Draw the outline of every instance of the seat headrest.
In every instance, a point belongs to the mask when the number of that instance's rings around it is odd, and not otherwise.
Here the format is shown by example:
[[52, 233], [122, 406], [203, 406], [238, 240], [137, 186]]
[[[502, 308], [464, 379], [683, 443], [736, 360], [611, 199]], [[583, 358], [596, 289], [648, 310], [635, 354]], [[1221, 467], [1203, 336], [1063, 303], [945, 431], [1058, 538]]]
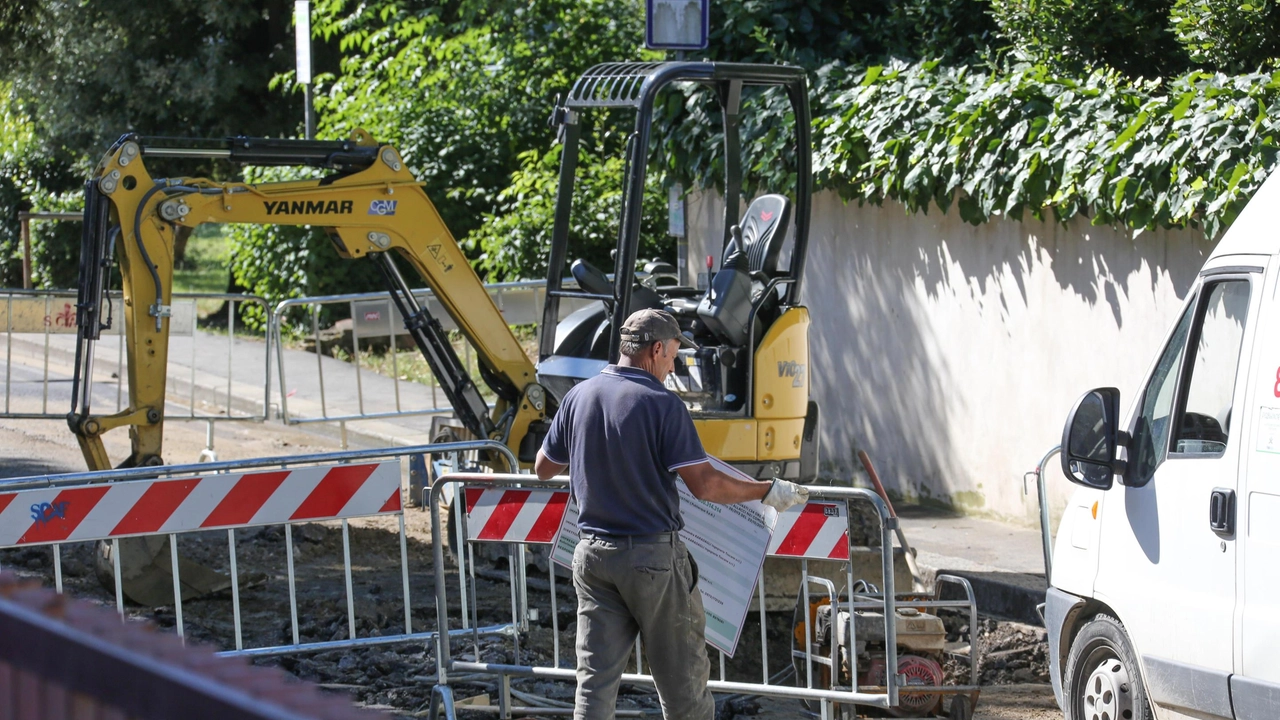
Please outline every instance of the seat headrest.
[[776, 272], [777, 259], [783, 244], [789, 224], [790, 202], [785, 196], [774, 194], [768, 194], [755, 198], [748, 208], [741, 223], [743, 250], [748, 255], [750, 272], [762, 271], [771, 275]]

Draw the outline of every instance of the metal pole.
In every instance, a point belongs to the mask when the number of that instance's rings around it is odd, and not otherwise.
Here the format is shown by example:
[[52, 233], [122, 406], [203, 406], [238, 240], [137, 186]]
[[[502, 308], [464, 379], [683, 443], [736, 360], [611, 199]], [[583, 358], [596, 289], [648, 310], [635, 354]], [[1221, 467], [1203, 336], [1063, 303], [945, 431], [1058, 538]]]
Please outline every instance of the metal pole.
[[304, 118], [305, 128], [305, 137], [310, 140], [315, 138], [316, 128], [315, 116], [313, 104], [313, 92], [311, 84], [304, 84], [305, 114]]
[[175, 619], [177, 635], [185, 641], [184, 632], [184, 622], [183, 618], [181, 586], [179, 572], [179, 557], [177, 543], [177, 534], [169, 534], [171, 562], [171, 571], [174, 585]]
[[287, 523], [284, 527], [285, 533], [287, 568], [292, 638], [294, 646], [299, 644], [299, 632], [294, 564], [292, 530], [292, 525]]
[[235, 650], [243, 650], [243, 645], [238, 576], [236, 547], [235, 528], [227, 529], [228, 537], [230, 572], [232, 584], [233, 618], [235, 637]]
[[60, 544], [54, 544], [53, 549], [55, 577], [55, 587], [58, 594], [63, 594], [63, 584], [60, 551]]
[[762, 667], [762, 684], [769, 685], [767, 624], [765, 586], [764, 571], [762, 568], [758, 578], [759, 588], [759, 606], [761, 629]]
[[348, 626], [349, 632], [348, 639], [356, 639], [356, 627], [353, 594], [352, 571], [350, 550], [349, 527], [348, 520], [344, 518], [341, 523], [343, 539], [344, 571], [348, 614]]
[[20, 216], [22, 250], [23, 254], [22, 261], [23, 289], [32, 289], [32, 262], [30, 238], [30, 219], [24, 212]]
[[402, 510], [398, 517], [400, 549], [404, 605], [405, 629], [406, 634], [412, 634], [412, 625], [409, 574], [407, 556], [407, 540], [404, 514]]

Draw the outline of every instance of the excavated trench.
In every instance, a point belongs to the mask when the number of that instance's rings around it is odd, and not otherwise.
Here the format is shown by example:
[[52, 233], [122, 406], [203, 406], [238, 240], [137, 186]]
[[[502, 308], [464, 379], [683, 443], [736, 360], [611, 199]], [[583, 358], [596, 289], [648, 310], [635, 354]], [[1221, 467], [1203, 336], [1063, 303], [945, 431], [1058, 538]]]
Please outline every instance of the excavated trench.
[[[435, 653], [421, 644], [403, 644], [362, 649], [299, 654], [254, 660], [280, 666], [298, 676], [403, 718], [426, 711], [435, 679]], [[344, 640], [349, 636], [341, 528], [337, 523], [295, 525], [293, 535], [299, 639], [304, 642]], [[281, 645], [292, 643], [284, 530], [277, 526], [237, 532], [236, 553], [240, 577], [241, 631], [245, 648]], [[402, 633], [405, 625], [399, 538], [386, 520], [350, 525], [350, 545], [356, 636], [364, 638]], [[982, 685], [1048, 682], [1048, 668], [1043, 630], [983, 617], [977, 630], [983, 653], [980, 674]], [[518, 657], [511, 639], [493, 637], [455, 644], [455, 657], [486, 662], [553, 665], [553, 635], [547, 574], [529, 566], [529, 603], [541, 612], [521, 639]], [[231, 650], [236, 646], [234, 614], [230, 591], [182, 603], [183, 626], [187, 638]], [[433, 630], [436, 623], [430, 543], [411, 531], [408, 541], [410, 604], [414, 632]], [[510, 622], [512, 614], [505, 558], [480, 561], [476, 576], [476, 614], [482, 626]], [[84, 542], [61, 547], [64, 591], [114, 606], [114, 594], [102, 586], [94, 572], [94, 544]], [[725, 679], [759, 683], [762, 676], [759, 615], [749, 614], [735, 657], [725, 662]], [[226, 531], [181, 535], [179, 547], [184, 556], [225, 573], [230, 569]], [[573, 684], [522, 678], [512, 682], [516, 701], [560, 709], [572, 705]], [[53, 552], [47, 547], [0, 550], [0, 567], [54, 584]], [[792, 613], [769, 613], [766, 630], [770, 676], [785, 675], [790, 667]], [[967, 613], [944, 612], [950, 655], [944, 667], [950, 682], [967, 682]], [[557, 580], [561, 667], [572, 667], [575, 605], [570, 584]], [[491, 678], [458, 676], [453, 682], [456, 699], [487, 697], [496, 704], [498, 685]], [[129, 618], [149, 620], [172, 632], [178, 622], [174, 606], [144, 607], [127, 604]], [[751, 697], [718, 698], [717, 720], [758, 714], [760, 704]], [[659, 703], [651, 690], [623, 687], [618, 708], [656, 712]], [[451, 625], [459, 628], [456, 566], [450, 565], [446, 581], [452, 606]], [[720, 677], [718, 653], [712, 652], [712, 678]], [[776, 682], [794, 683], [794, 677], [784, 677]]]

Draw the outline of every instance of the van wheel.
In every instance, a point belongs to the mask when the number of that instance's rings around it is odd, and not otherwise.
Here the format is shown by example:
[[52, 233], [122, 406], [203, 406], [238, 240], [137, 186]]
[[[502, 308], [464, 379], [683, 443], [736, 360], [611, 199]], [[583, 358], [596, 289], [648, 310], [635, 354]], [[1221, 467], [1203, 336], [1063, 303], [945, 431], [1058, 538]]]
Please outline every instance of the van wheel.
[[1067, 720], [1151, 720], [1152, 716], [1135, 653], [1124, 629], [1117, 619], [1107, 615], [1098, 615], [1088, 622], [1075, 637], [1068, 656], [1065, 686], [1067, 690], [1065, 698]]

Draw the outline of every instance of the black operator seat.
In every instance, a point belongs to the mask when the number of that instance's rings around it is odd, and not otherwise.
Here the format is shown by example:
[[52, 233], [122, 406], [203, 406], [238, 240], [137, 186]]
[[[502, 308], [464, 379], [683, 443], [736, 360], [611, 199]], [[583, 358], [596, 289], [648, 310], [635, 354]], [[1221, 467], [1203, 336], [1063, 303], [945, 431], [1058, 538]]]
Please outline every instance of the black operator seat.
[[789, 225], [790, 203], [783, 195], [771, 194], [758, 197], [751, 203], [740, 225], [734, 231], [718, 272], [709, 289], [697, 306], [697, 316], [716, 337], [734, 346], [742, 346], [748, 342], [752, 303], [777, 272], [777, 262]]
[[[556, 327], [555, 334], [554, 354], [576, 357], [607, 358], [612, 300], [600, 300], [578, 309], [563, 319]], [[612, 297], [614, 292], [613, 282], [600, 270], [585, 260], [579, 259], [572, 263], [570, 271], [582, 291]], [[636, 282], [632, 289], [627, 315], [644, 308], [663, 309], [663, 303], [657, 292]]]

